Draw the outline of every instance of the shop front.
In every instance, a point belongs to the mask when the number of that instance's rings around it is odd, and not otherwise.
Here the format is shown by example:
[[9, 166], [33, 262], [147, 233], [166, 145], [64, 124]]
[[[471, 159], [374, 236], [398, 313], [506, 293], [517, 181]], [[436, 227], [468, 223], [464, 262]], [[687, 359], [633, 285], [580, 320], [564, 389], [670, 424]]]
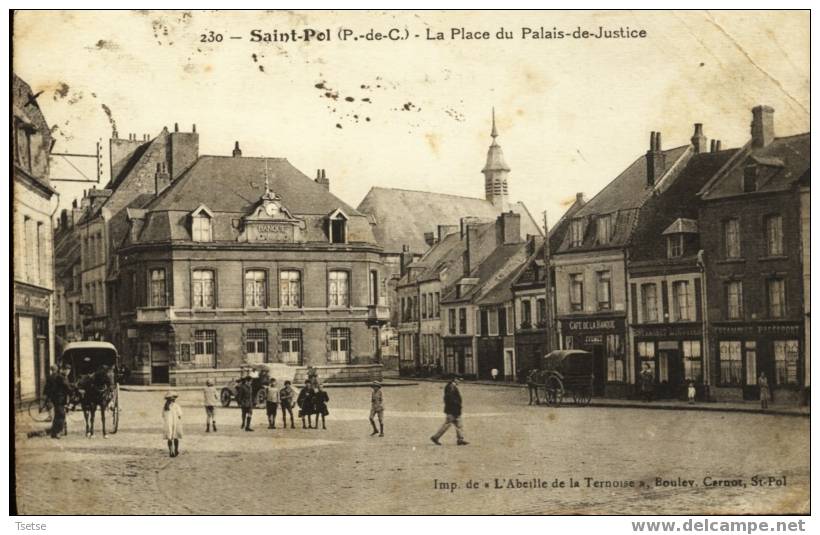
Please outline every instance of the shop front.
[[629, 378], [627, 374], [625, 316], [610, 316], [592, 317], [588, 316], [583, 318], [560, 319], [561, 333], [564, 349], [581, 349], [594, 354], [594, 370], [593, 395], [617, 398], [624, 398], [630, 396]]
[[760, 393], [758, 385], [761, 374], [765, 374], [774, 402], [799, 404], [804, 386], [802, 371], [805, 365], [803, 342], [803, 323], [798, 321], [764, 322], [738, 324], [730, 323], [715, 323], [713, 329], [716, 349], [715, 384], [715, 397], [719, 400], [758, 400]]
[[36, 287], [15, 283], [14, 293], [15, 331], [15, 351], [14, 359], [15, 401], [26, 402], [39, 399], [52, 361], [49, 355], [49, 326], [50, 292]]
[[652, 371], [655, 383], [654, 396], [660, 399], [687, 399], [689, 382], [695, 383], [696, 389], [696, 399], [703, 400], [707, 396], [704, 385], [703, 362], [702, 323], [691, 323], [646, 325], [632, 326], [634, 341], [635, 363], [635, 376], [639, 377], [640, 372], [647, 364]]
[[445, 360], [444, 365], [445, 373], [452, 374], [458, 374], [468, 378], [475, 378], [473, 351], [473, 336], [444, 337], [445, 355]]

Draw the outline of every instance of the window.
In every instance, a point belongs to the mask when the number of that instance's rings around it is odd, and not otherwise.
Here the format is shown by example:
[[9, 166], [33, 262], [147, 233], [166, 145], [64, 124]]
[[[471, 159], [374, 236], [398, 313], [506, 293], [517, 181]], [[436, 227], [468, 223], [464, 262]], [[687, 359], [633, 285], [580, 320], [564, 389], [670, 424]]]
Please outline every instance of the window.
[[799, 346], [797, 340], [775, 340], [774, 344], [775, 368], [775, 384], [779, 385], [798, 384], [798, 360], [799, 354], [798, 350]]
[[743, 191], [747, 193], [756, 191], [758, 186], [757, 182], [758, 176], [758, 166], [753, 164], [744, 167], [743, 184]]
[[584, 289], [583, 274], [581, 273], [570, 275], [570, 303], [572, 311], [583, 311], [583, 297]]
[[452, 335], [456, 334], [456, 309], [448, 309], [448, 317], [449, 333]]
[[607, 357], [607, 371], [608, 381], [615, 382], [621, 382], [625, 381], [625, 363], [622, 340], [620, 335], [606, 335], [605, 342], [605, 349]]
[[757, 364], [756, 345], [756, 341], [747, 341], [745, 344], [745, 353], [746, 375], [746, 385], [757, 385], [757, 377], [756, 368]]
[[150, 269], [150, 294], [149, 305], [155, 307], [161, 307], [166, 306], [166, 276], [165, 269]]
[[653, 378], [656, 376], [655, 347], [654, 342], [637, 342], [637, 350], [640, 361], [640, 370], [642, 371], [647, 363], [652, 371]]
[[531, 303], [529, 299], [521, 299], [521, 317], [522, 319], [521, 324], [521, 328], [527, 329], [532, 327], [532, 314]]
[[609, 271], [601, 271], [597, 273], [597, 290], [598, 310], [609, 310], [611, 307], [611, 297], [610, 293], [611, 288], [610, 273]]
[[684, 377], [686, 381], [702, 382], [702, 376], [701, 341], [682, 341], [682, 347], [684, 370]]
[[765, 223], [767, 246], [767, 254], [770, 256], [779, 256], [783, 254], [783, 244], [782, 221], [782, 217], [779, 215], [773, 215], [766, 218]]
[[329, 296], [329, 307], [345, 307], [349, 306], [349, 300], [348, 296], [349, 288], [349, 273], [346, 271], [329, 271], [329, 278], [328, 288]]
[[459, 308], [459, 334], [467, 334], [467, 319], [466, 308]]
[[436, 318], [440, 317], [440, 293], [436, 291], [433, 295], [434, 317], [437, 317]]
[[546, 327], [546, 299], [542, 298], [538, 298], [536, 302], [536, 321], [538, 327]]
[[606, 244], [611, 241], [612, 225], [612, 219], [610, 215], [606, 215], [597, 217], [597, 240], [599, 244]]
[[302, 337], [302, 333], [301, 329], [295, 328], [283, 328], [281, 334], [281, 360], [283, 363], [301, 365], [302, 363], [301, 357]]
[[673, 294], [673, 307], [675, 315], [675, 321], [692, 321], [692, 305], [689, 293], [689, 285], [688, 281], [677, 281], [672, 284]]
[[735, 386], [741, 384], [741, 372], [742, 368], [741, 353], [741, 341], [720, 341], [719, 346], [720, 374], [720, 382], [724, 385]]
[[741, 257], [739, 219], [731, 219], [724, 222], [724, 233], [725, 257], [731, 259]]
[[682, 256], [683, 254], [684, 237], [683, 234], [676, 234], [667, 236], [668, 254], [668, 259], [677, 258]]
[[488, 334], [491, 336], [499, 336], [499, 315], [497, 310], [493, 309], [488, 311], [488, 317], [489, 323]]
[[507, 334], [513, 334], [514, 330], [514, 320], [513, 307], [509, 305], [506, 309], [506, 330]]
[[197, 366], [206, 367], [216, 367], [216, 348], [215, 344], [216, 336], [216, 331], [210, 330], [195, 330], [194, 351], [194, 362]]
[[347, 227], [346, 229], [347, 218], [342, 213], [337, 211], [336, 215], [331, 217], [329, 221], [329, 233], [330, 243], [347, 243]]
[[427, 296], [428, 295], [425, 294], [421, 295], [421, 318], [423, 319], [427, 319], [428, 310], [427, 301]]
[[348, 363], [350, 356], [349, 341], [350, 343], [350, 330], [347, 328], [331, 328], [330, 337], [330, 350], [329, 361], [335, 363]]
[[776, 279], [771, 279], [767, 281], [767, 286], [769, 317], [772, 318], [780, 318], [784, 317], [786, 312], [785, 293], [785, 280], [778, 278]]
[[212, 241], [212, 224], [210, 216], [201, 211], [200, 213], [192, 218], [192, 237], [194, 242], [208, 242]]
[[44, 224], [38, 221], [34, 227], [33, 246], [35, 256], [33, 265], [34, 271], [31, 276], [34, 278], [32, 280], [39, 284], [43, 284], [44, 273], [41, 273], [45, 267], [45, 263], [43, 257], [43, 251], [42, 249], [45, 238], [43, 235]]
[[369, 279], [369, 304], [373, 306], [378, 305], [378, 288], [379, 282], [378, 271], [371, 269]]
[[266, 308], [266, 271], [262, 270], [250, 270], [245, 272], [245, 308]]
[[648, 283], [641, 286], [642, 321], [646, 323], [658, 321], [657, 290], [657, 285], [653, 283]]
[[726, 286], [726, 296], [727, 302], [726, 307], [727, 315], [727, 319], [743, 319], [743, 302], [742, 281], [729, 281]]
[[280, 307], [285, 308], [299, 308], [301, 305], [301, 272], [296, 270], [284, 270], [280, 272]]
[[268, 361], [267, 352], [267, 331], [264, 329], [248, 329], [246, 337], [246, 354], [248, 363], [260, 363]]
[[584, 223], [583, 219], [576, 219], [572, 220], [570, 228], [570, 235], [571, 240], [570, 245], [572, 247], [580, 247], [583, 243], [584, 227]]
[[479, 316], [479, 332], [481, 336], [487, 336], [489, 332], [489, 312], [486, 310], [482, 310], [478, 312]]
[[192, 296], [193, 300], [192, 305], [193, 308], [214, 308], [214, 272], [210, 270], [194, 270], [192, 274], [192, 281], [193, 289]]

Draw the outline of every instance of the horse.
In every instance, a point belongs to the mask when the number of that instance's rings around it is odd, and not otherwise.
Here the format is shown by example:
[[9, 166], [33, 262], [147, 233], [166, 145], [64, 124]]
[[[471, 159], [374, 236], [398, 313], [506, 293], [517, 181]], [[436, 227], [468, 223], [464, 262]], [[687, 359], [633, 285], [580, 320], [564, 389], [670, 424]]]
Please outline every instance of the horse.
[[81, 395], [80, 402], [83, 412], [86, 428], [86, 437], [94, 436], [94, 425], [96, 410], [99, 406], [102, 425], [103, 437], [107, 439], [105, 416], [108, 407], [112, 400], [115, 381], [114, 370], [108, 366], [104, 366], [91, 374], [82, 376], [77, 385]]

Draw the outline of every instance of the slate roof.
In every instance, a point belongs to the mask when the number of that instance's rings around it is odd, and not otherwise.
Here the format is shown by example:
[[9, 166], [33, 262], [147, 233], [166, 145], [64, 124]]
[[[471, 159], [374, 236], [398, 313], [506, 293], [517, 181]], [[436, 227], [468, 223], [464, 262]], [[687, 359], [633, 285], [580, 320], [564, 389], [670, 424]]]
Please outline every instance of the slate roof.
[[466, 302], [474, 300], [478, 302], [488, 292], [503, 281], [514, 271], [518, 269], [525, 263], [527, 256], [527, 241], [519, 243], [500, 245], [482, 262], [470, 272], [469, 278], [477, 279], [476, 284], [461, 296], [457, 298], [457, 284], [451, 286], [444, 291], [441, 302], [445, 303]]
[[[424, 233], [436, 230], [437, 225], [459, 225], [461, 218], [470, 216], [493, 221], [501, 211], [485, 199], [422, 191], [377, 187], [372, 187], [358, 206], [359, 211], [373, 216], [376, 224], [374, 231], [377, 240], [387, 253], [399, 254], [403, 245], [408, 245], [413, 252], [420, 253], [427, 250], [428, 246], [424, 240]], [[542, 235], [540, 227], [523, 204], [519, 202], [511, 205], [510, 209], [521, 216], [521, 229], [522, 237], [527, 234]]]
[[663, 231], [662, 235], [679, 234], [683, 233], [688, 234], [697, 234], [699, 233], [697, 220], [685, 218], [678, 218]]
[[765, 147], [755, 148], [748, 144], [731, 164], [701, 190], [701, 198], [706, 201], [740, 195], [744, 195], [743, 186], [744, 168], [750, 164], [759, 164], [762, 168], [759, 176], [757, 192], [775, 192], [788, 190], [799, 180], [810, 167], [810, 132], [796, 135], [776, 138]]

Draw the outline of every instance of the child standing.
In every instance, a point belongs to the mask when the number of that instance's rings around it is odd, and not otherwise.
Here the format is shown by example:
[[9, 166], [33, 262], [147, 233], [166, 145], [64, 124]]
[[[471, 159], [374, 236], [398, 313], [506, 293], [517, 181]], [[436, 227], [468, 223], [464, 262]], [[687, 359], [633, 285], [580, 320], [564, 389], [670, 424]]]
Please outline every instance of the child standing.
[[170, 457], [175, 457], [179, 455], [179, 441], [182, 437], [182, 412], [180, 407], [176, 402], [177, 394], [169, 391], [165, 396], [165, 402], [162, 414], [162, 418], [164, 423], [164, 434], [166, 439]]
[[[372, 381], [371, 407], [369, 419], [373, 430], [371, 436], [378, 434], [382, 438], [384, 435], [383, 413], [384, 414], [383, 398], [380, 381]], [[376, 428], [375, 420], [374, 419], [377, 415], [379, 422], [379, 429]]]
[[219, 402], [218, 394], [214, 386], [214, 382], [211, 378], [206, 381], [206, 386], [203, 391], [204, 405], [206, 412], [206, 432], [210, 432], [212, 426], [215, 433], [217, 430], [215, 419], [215, 407]]
[[280, 401], [280, 393], [277, 387], [276, 379], [271, 377], [269, 385], [266, 388], [266, 412], [269, 424], [268, 429], [274, 429], [276, 428], [275, 424], [277, 408]]
[[323, 388], [321, 384], [317, 384], [314, 388], [313, 399], [314, 405], [314, 409], [316, 416], [316, 428], [318, 429], [319, 418], [321, 415], [322, 429], [326, 429], [325, 421], [325, 417], [330, 414], [327, 405], [329, 401], [329, 397], [327, 393]]
[[690, 381], [688, 387], [688, 400], [690, 404], [694, 403], [695, 401], [696, 394], [696, 390], [694, 382]]
[[291, 385], [291, 381], [287, 380], [284, 383], [284, 387], [279, 391], [281, 410], [283, 418], [283, 427], [287, 429], [287, 415], [290, 414], [291, 428], [295, 428], [294, 423], [294, 419], [292, 410], [293, 404], [294, 391]]
[[[312, 388], [310, 380], [305, 380], [305, 386], [300, 391], [296, 401], [299, 408], [299, 417], [301, 418], [303, 429], [308, 428], [312, 428], [312, 424], [311, 417], [313, 413], [313, 403]], [[305, 419], [306, 415], [308, 419], [307, 426], [305, 424]]]

